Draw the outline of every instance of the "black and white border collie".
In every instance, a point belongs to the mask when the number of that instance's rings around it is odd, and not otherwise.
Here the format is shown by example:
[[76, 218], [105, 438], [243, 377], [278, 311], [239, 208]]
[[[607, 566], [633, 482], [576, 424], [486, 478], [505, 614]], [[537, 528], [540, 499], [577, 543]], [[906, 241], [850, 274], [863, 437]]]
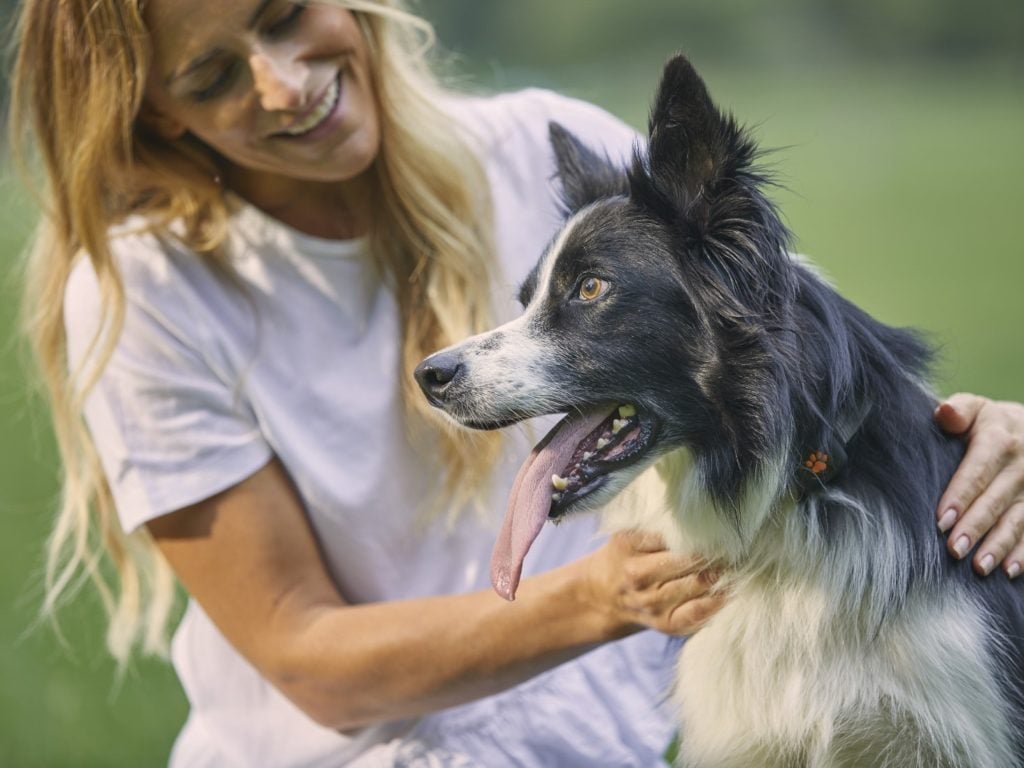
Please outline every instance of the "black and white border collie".
[[464, 426], [492, 429], [544, 414], [567, 413], [521, 468], [491, 566], [496, 590], [512, 599], [526, 552], [545, 521], [602, 506], [647, 468], [643, 483], [661, 482], [667, 503], [614, 504], [605, 511], [606, 524], [660, 533], [675, 551], [701, 556], [724, 567], [730, 600], [681, 651], [676, 695], [680, 721], [680, 765], [696, 768], [846, 767], [851, 768], [1009, 768], [1024, 765], [1024, 590], [999, 573], [982, 580], [947, 555], [933, 515], [939, 496], [962, 455], [962, 443], [941, 433], [931, 420], [936, 401], [924, 384], [932, 351], [915, 333], [881, 324], [838, 295], [813, 269], [789, 252], [790, 237], [770, 199], [751, 136], [714, 106], [700, 77], [681, 55], [667, 65], [652, 113], [647, 149], [638, 149], [630, 168], [619, 168], [555, 124], [550, 127], [568, 219], [520, 290], [525, 312], [516, 320], [442, 351], [422, 362], [416, 376], [429, 399]]

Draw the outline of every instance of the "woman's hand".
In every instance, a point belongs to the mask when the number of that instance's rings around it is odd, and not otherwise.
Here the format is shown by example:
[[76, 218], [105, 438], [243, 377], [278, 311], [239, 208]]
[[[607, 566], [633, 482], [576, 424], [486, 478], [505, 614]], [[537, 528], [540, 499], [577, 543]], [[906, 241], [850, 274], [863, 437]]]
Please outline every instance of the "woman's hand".
[[950, 553], [961, 559], [980, 541], [972, 560], [975, 571], [988, 575], [999, 563], [1012, 579], [1024, 570], [1024, 406], [1016, 403], [994, 401], [975, 395], [961, 393], [953, 395], [939, 405], [935, 412], [936, 423], [948, 433], [963, 436], [967, 442], [967, 453], [941, 498], [937, 511], [938, 525], [943, 532], [950, 531], [947, 543]]
[[588, 602], [605, 611], [618, 631], [612, 634], [625, 634], [638, 627], [649, 627], [668, 634], [683, 636], [695, 633], [724, 603], [727, 596], [710, 590], [717, 578], [717, 573], [702, 560], [687, 558], [668, 552], [660, 536], [636, 532], [619, 532], [612, 535], [606, 544], [586, 559], [588, 570]]

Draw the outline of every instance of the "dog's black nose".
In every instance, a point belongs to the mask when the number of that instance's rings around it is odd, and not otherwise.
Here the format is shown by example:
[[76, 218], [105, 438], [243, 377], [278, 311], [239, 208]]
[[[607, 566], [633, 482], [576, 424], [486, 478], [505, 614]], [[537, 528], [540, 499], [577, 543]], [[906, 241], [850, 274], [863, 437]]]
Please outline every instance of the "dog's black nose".
[[432, 405], [442, 407], [446, 393], [463, 368], [459, 356], [448, 353], [438, 353], [426, 359], [418, 365], [413, 373], [420, 387]]

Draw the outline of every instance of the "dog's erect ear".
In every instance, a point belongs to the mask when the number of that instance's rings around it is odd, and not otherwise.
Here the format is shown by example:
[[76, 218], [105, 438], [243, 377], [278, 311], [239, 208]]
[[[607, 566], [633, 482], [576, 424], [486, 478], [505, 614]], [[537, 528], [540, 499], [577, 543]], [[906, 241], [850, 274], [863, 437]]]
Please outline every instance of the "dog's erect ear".
[[582, 143], [578, 138], [557, 122], [549, 122], [549, 135], [557, 163], [558, 173], [562, 184], [563, 200], [568, 212], [572, 212], [600, 199], [628, 194], [629, 187], [625, 168], [615, 164], [605, 155], [599, 154]]
[[791, 294], [789, 259], [785, 257], [790, 236], [776, 209], [762, 189], [773, 182], [758, 166], [758, 149], [751, 135], [730, 115], [721, 113], [712, 101], [703, 82], [685, 56], [678, 55], [667, 63], [650, 118], [650, 134], [647, 153], [637, 152], [629, 175], [632, 201], [661, 220], [682, 237], [686, 254], [700, 253], [704, 258], [692, 261], [716, 270], [706, 276], [711, 283], [730, 286], [739, 317], [756, 307], [762, 309]]
[[[688, 60], [678, 54], [667, 63], [650, 117], [648, 155], [641, 168], [634, 170], [633, 194], [658, 207], [669, 206], [674, 213], [686, 211], [704, 195], [717, 179], [736, 170], [736, 161], [745, 159], [746, 149], [742, 144], [740, 132], [731, 117], [724, 117], [712, 102], [704, 83]], [[645, 181], [653, 183], [653, 189], [647, 188]]]

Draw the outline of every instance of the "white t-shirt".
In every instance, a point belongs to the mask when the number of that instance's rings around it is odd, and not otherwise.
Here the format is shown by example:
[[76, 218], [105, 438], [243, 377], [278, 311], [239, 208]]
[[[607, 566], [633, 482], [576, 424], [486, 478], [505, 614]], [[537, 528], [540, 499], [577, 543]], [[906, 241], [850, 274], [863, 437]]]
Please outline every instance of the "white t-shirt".
[[[86, 404], [86, 416], [126, 531], [231, 487], [277, 456], [293, 478], [332, 575], [346, 600], [358, 603], [487, 589], [490, 552], [515, 471], [541, 430], [514, 429], [495, 477], [489, 517], [466, 512], [454, 528], [424, 519], [424, 501], [433, 494], [441, 470], [428, 454], [411, 446], [404, 426], [398, 358], [399, 318], [392, 293], [375, 273], [364, 241], [330, 241], [302, 234], [245, 205], [231, 219], [233, 267], [246, 291], [216, 276], [180, 245], [148, 235], [122, 233], [112, 241], [129, 297], [125, 327], [113, 357]], [[677, 642], [652, 632], [607, 645], [504, 693], [415, 720], [370, 727], [351, 738], [317, 725], [263, 679], [226, 641], [193, 601], [175, 635], [171, 656], [192, 708], [172, 757], [173, 766], [336, 766], [341, 765], [656, 766], [673, 731], [666, 692]], [[626, 158], [636, 138], [632, 130], [595, 107], [541, 90], [483, 99], [458, 100], [452, 107], [458, 121], [479, 141], [492, 189], [500, 270], [493, 292], [498, 321], [517, 314], [516, 290], [561, 221], [553, 179], [555, 170], [546, 127], [552, 118], [613, 157]], [[588, 516], [545, 531], [530, 552], [523, 574], [536, 573], [574, 559], [596, 547], [595, 521]], [[95, 329], [99, 299], [92, 267], [82, 259], [67, 288], [66, 311], [70, 362], [80, 361]]]

